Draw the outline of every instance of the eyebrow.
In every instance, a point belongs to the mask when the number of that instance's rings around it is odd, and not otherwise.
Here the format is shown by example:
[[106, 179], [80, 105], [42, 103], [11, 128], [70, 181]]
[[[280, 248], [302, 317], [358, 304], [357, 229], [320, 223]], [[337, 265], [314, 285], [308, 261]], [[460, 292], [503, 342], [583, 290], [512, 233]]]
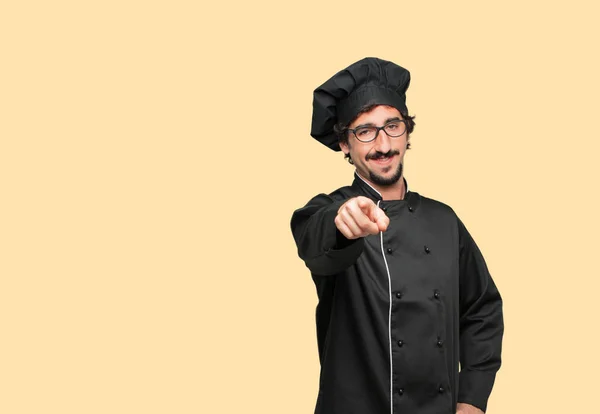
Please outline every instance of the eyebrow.
[[[398, 121], [402, 120], [398, 117], [393, 117], [385, 120], [384, 125], [392, 121]], [[374, 126], [376, 125], [373, 123], [364, 123], [366, 124], [361, 124], [356, 126], [354, 129], [357, 129], [361, 127]]]

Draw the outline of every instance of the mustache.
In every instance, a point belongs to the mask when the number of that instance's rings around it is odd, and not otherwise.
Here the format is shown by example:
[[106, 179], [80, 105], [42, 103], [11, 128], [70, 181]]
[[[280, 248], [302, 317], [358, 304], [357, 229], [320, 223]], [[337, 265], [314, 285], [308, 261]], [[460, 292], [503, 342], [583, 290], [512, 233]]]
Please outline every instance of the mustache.
[[366, 159], [368, 160], [373, 159], [377, 159], [385, 157], [390, 157], [394, 155], [399, 155], [399, 151], [397, 150], [393, 150], [395, 151], [390, 151], [386, 153], [377, 152], [373, 153], [375, 154], [367, 155]]

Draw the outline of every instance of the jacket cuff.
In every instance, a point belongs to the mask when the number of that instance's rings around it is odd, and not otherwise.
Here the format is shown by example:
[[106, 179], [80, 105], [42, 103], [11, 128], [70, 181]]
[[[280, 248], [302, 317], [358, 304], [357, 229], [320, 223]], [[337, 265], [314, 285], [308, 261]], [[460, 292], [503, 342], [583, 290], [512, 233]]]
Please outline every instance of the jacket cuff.
[[306, 264], [315, 274], [329, 275], [343, 271], [352, 265], [362, 253], [364, 248], [364, 238], [362, 237], [355, 239], [348, 239], [336, 228], [334, 243], [330, 243], [331, 247], [326, 247], [321, 255], [308, 260]]
[[487, 403], [492, 390], [495, 379], [496, 372], [461, 370], [459, 377], [459, 383], [458, 402], [470, 404], [479, 408], [485, 412], [487, 408]]
[[337, 228], [335, 224], [335, 218], [340, 207], [347, 199], [333, 201], [330, 196], [319, 194], [308, 202], [304, 207], [295, 211], [290, 224], [298, 249], [298, 253], [313, 274], [322, 275], [333, 275], [345, 270], [353, 264], [362, 253], [364, 246], [364, 238], [352, 239], [347, 239]]

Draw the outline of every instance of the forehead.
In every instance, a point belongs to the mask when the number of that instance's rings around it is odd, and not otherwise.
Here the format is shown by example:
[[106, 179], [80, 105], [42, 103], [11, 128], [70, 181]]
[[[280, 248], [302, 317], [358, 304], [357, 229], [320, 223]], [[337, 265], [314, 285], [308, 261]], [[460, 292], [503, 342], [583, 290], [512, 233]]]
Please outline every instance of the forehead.
[[353, 128], [358, 125], [370, 123], [379, 125], [384, 123], [387, 119], [394, 118], [398, 118], [403, 119], [401, 114], [396, 108], [386, 105], [377, 105], [369, 111], [361, 114], [348, 126], [351, 128]]

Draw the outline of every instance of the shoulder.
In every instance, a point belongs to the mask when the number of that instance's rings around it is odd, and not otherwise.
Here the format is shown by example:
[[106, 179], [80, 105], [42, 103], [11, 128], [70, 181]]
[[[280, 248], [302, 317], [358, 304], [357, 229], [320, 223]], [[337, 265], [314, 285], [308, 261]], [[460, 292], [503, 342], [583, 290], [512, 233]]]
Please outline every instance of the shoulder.
[[440, 231], [456, 234], [461, 233], [461, 226], [462, 224], [455, 210], [447, 203], [441, 200], [430, 197], [419, 195], [419, 216]]
[[457, 213], [449, 204], [429, 197], [420, 196], [421, 200], [422, 212], [425, 216], [436, 222], [439, 226], [444, 225], [445, 228], [451, 230], [458, 235], [458, 239], [462, 244], [465, 240], [472, 241], [472, 238], [466, 226]]
[[425, 213], [432, 213], [439, 214], [453, 218], [457, 217], [457, 216], [453, 208], [448, 204], [440, 200], [429, 197], [419, 194], [420, 201], [421, 207]]
[[357, 195], [354, 189], [350, 186], [345, 186], [337, 189], [328, 194], [328, 195], [331, 199], [335, 201], [339, 201], [346, 200], [353, 197]]

